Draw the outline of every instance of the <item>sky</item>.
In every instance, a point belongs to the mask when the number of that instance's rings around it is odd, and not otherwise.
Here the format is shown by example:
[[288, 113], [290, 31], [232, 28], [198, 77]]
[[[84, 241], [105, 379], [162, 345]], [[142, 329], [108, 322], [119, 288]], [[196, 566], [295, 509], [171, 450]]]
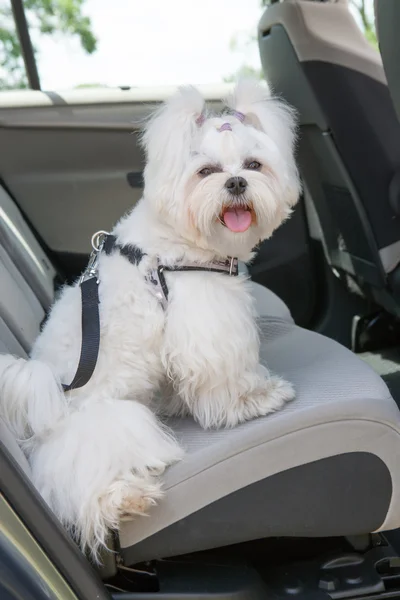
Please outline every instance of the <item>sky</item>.
[[[260, 68], [257, 43], [246, 43], [251, 34], [256, 35], [258, 21], [262, 13], [259, 0], [125, 0], [86, 0], [83, 11], [92, 20], [92, 28], [98, 40], [98, 48], [93, 55], [86, 55], [76, 38], [61, 36], [43, 37], [37, 41], [39, 73], [43, 89], [64, 90], [73, 88], [81, 84], [103, 84], [111, 86], [141, 86], [214, 83], [222, 82], [225, 77], [235, 73], [244, 64]], [[232, 49], [232, 38], [238, 39], [237, 49]], [[372, 10], [372, 0], [367, 0], [368, 9]]]
[[236, 53], [230, 47], [232, 38], [237, 34], [243, 42], [247, 37], [247, 33], [256, 33], [257, 24], [262, 12], [258, 0], [154, 0], [86, 0], [84, 11], [91, 19], [94, 32], [98, 39], [98, 50], [90, 57], [81, 49], [78, 40], [59, 36], [44, 39], [38, 44], [39, 52], [38, 61], [42, 88], [59, 90], [72, 88], [79, 84], [98, 83], [114, 86], [124, 85], [139, 86], [192, 83], [196, 84], [221, 82], [225, 76], [235, 73], [243, 63], [259, 67], [259, 61], [256, 43], [247, 48], [244, 42]]

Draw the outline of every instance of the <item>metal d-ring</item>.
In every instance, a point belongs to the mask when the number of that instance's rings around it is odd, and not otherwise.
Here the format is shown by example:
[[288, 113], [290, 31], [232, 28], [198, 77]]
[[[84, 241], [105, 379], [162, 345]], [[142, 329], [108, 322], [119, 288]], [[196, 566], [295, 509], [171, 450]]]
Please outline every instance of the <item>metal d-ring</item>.
[[104, 236], [106, 236], [110, 235], [108, 231], [100, 230], [93, 234], [93, 235], [91, 239], [91, 243], [92, 247], [95, 252], [98, 252], [104, 239]]

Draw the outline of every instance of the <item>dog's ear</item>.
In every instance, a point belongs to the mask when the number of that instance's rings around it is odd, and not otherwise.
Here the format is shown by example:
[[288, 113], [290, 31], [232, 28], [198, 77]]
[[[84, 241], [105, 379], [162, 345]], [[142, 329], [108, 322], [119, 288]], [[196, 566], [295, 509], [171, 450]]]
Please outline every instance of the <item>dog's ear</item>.
[[205, 120], [205, 102], [199, 91], [191, 86], [178, 88], [177, 93], [167, 100], [152, 116], [147, 123], [142, 138], [142, 142], [148, 159], [152, 161], [163, 160], [168, 162], [168, 152], [172, 153], [170, 159], [182, 160], [182, 154], [190, 149], [190, 143], [199, 128]]
[[278, 98], [273, 96], [269, 87], [266, 82], [262, 82], [249, 78], [239, 80], [232, 94], [226, 99], [225, 103], [242, 122], [246, 125], [250, 125], [259, 130], [265, 133], [272, 139], [277, 142], [285, 140], [287, 148], [292, 149], [296, 135], [296, 112], [284, 102]]
[[300, 184], [294, 157], [294, 146], [296, 141], [297, 127], [296, 112], [282, 100], [274, 96], [266, 83], [251, 79], [242, 79], [237, 84], [231, 96], [227, 98], [226, 104], [234, 114], [244, 125], [251, 126], [263, 133], [274, 143], [283, 159], [288, 176], [288, 185], [286, 197], [288, 205], [293, 206], [298, 198], [300, 191]]

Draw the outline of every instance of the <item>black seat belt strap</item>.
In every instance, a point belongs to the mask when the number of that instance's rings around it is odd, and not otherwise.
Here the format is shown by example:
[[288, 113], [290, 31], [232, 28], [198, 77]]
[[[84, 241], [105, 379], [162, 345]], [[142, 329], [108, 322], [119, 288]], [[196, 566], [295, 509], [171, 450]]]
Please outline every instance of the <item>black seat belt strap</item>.
[[92, 277], [81, 283], [80, 287], [81, 291], [82, 313], [81, 317], [82, 331], [81, 353], [77, 370], [73, 380], [70, 385], [63, 385], [63, 390], [68, 391], [82, 387], [89, 381], [95, 369], [98, 357], [100, 342], [100, 329], [99, 306], [98, 284], [97, 277]]

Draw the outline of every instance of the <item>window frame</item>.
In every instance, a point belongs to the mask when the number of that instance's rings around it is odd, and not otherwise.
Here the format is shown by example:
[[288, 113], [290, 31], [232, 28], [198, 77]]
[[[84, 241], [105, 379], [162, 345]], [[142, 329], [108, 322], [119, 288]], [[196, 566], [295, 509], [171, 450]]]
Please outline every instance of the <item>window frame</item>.
[[29, 32], [23, 0], [10, 0], [13, 16], [18, 37], [21, 47], [22, 56], [28, 81], [29, 87], [34, 90], [41, 90], [40, 80], [34, 52]]

